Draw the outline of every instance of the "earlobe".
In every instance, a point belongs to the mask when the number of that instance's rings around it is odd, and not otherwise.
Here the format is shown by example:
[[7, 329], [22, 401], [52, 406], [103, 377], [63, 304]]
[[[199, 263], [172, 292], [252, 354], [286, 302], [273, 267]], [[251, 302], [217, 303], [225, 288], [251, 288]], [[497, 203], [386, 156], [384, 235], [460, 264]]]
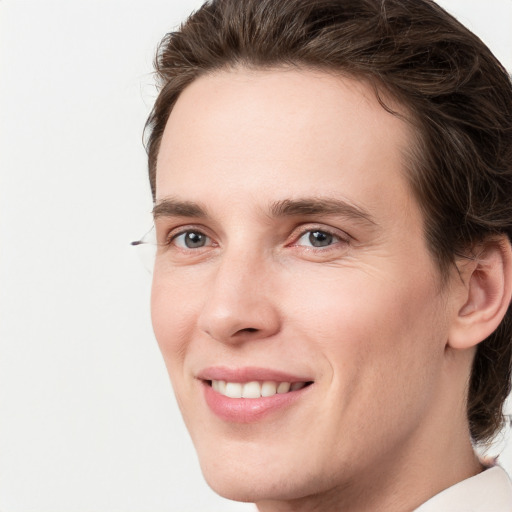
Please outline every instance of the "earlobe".
[[510, 241], [505, 236], [498, 239], [492, 239], [480, 244], [475, 259], [463, 265], [461, 285], [464, 289], [456, 309], [456, 315], [450, 329], [448, 344], [453, 349], [465, 349], [473, 347], [488, 337], [498, 327], [506, 313], [511, 302], [512, 292], [512, 251]]

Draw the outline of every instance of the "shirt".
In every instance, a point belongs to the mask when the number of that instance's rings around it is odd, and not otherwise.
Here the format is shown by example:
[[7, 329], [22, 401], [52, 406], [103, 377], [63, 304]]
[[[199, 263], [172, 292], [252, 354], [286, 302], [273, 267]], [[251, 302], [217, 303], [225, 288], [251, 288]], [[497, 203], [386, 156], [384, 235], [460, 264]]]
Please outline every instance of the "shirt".
[[500, 466], [495, 466], [475, 476], [458, 483], [436, 495], [418, 508], [413, 512], [512, 512], [512, 484], [506, 472]]

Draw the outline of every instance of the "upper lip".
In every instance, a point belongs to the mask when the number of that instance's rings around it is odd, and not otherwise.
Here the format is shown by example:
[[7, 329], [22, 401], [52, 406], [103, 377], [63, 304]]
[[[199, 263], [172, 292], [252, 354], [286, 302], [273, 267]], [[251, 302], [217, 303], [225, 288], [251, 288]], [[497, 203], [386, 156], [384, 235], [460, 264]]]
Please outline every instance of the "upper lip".
[[314, 380], [309, 377], [301, 375], [294, 375], [284, 371], [267, 368], [257, 367], [243, 367], [235, 368], [220, 366], [212, 366], [204, 369], [199, 372], [196, 377], [204, 381], [219, 380], [230, 382], [236, 382], [241, 383], [255, 381], [263, 381], [286, 382], [294, 383], [295, 382], [310, 382]]

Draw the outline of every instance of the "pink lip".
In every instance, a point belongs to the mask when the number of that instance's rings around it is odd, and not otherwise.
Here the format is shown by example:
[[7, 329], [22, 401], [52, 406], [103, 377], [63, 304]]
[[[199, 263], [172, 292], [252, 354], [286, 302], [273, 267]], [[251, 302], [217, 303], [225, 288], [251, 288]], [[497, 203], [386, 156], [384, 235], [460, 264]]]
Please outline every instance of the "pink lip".
[[250, 423], [260, 421], [271, 414], [282, 412], [288, 407], [299, 400], [303, 395], [307, 393], [311, 386], [306, 387], [299, 390], [281, 394], [276, 394], [270, 397], [252, 398], [229, 398], [213, 390], [208, 380], [223, 380], [231, 382], [269, 381], [282, 382], [309, 382], [313, 379], [295, 376], [282, 372], [268, 369], [247, 367], [238, 369], [231, 369], [224, 367], [213, 367], [203, 370], [198, 376], [202, 381], [205, 400], [209, 408], [216, 416], [225, 421], [235, 423]]
[[283, 382], [309, 382], [313, 380], [310, 377], [304, 376], [293, 375], [282, 371], [264, 368], [253, 367], [232, 368], [221, 366], [207, 368], [198, 373], [197, 378], [203, 380], [222, 380], [232, 382], [268, 381]]

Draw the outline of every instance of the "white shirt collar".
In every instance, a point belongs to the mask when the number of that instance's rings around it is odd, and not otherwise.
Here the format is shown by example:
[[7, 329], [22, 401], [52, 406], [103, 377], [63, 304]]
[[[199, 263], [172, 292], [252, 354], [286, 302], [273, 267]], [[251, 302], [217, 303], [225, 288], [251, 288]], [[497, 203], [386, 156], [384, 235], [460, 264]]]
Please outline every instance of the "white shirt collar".
[[413, 512], [512, 512], [512, 484], [506, 472], [499, 465], [482, 472], [447, 489], [436, 495], [418, 508]]

